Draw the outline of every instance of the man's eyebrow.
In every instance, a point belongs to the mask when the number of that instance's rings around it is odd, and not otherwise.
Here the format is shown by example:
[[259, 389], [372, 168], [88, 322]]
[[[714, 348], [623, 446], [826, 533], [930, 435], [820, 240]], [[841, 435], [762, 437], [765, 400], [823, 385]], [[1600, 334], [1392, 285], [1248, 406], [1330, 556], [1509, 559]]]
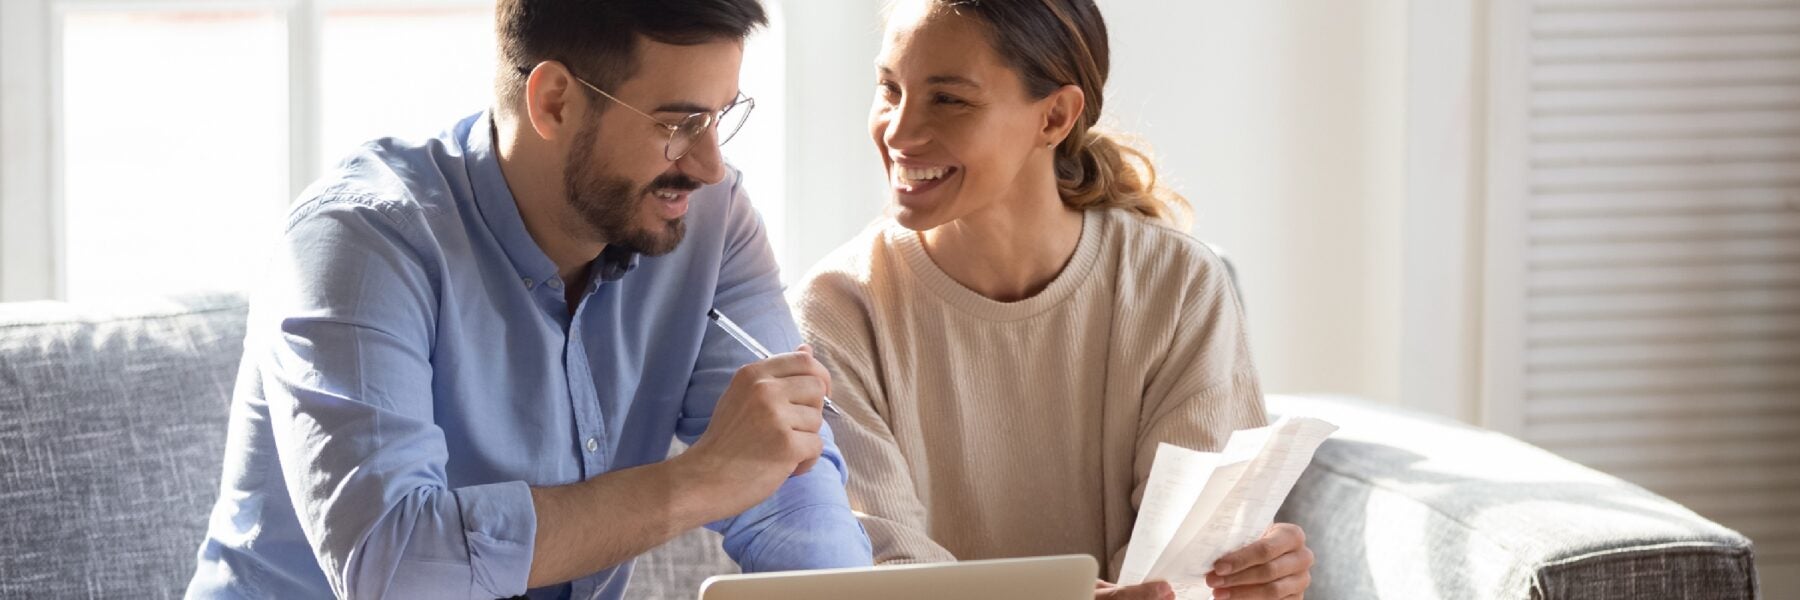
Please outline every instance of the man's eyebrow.
[[[649, 112], [656, 113], [690, 114], [699, 113], [711, 113], [723, 110], [724, 106], [716, 107], [709, 107], [692, 100], [674, 100], [659, 105]], [[732, 100], [727, 105], [739, 101], [741, 93], [733, 95]]]
[[709, 108], [692, 101], [673, 101], [655, 107], [651, 112], [660, 113], [674, 113], [685, 114], [713, 112], [718, 109]]

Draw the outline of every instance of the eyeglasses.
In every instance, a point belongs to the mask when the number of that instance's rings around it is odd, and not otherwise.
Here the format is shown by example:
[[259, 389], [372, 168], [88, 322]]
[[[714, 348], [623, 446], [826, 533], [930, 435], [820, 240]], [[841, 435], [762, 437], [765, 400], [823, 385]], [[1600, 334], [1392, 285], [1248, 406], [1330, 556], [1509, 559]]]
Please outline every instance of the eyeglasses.
[[[740, 93], [735, 101], [716, 112], [704, 112], [688, 114], [672, 125], [630, 105], [579, 77], [571, 75], [574, 79], [593, 91], [639, 115], [668, 131], [669, 137], [665, 146], [665, 158], [670, 161], [678, 160], [691, 150], [695, 141], [708, 130], [715, 130], [719, 146], [725, 144], [741, 129], [755, 105], [754, 99]], [[528, 77], [533, 69], [519, 66], [518, 71]]]

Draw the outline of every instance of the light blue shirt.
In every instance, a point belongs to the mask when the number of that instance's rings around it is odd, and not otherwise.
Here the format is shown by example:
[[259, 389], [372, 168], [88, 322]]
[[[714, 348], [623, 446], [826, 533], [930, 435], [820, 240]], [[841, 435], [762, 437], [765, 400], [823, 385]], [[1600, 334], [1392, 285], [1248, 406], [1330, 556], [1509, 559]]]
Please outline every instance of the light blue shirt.
[[[528, 487], [568, 484], [664, 459], [674, 436], [691, 443], [706, 430], [714, 407], [735, 371], [755, 358], [704, 318], [714, 305], [772, 348], [794, 348], [801, 341], [785, 302], [768, 240], [736, 173], [691, 195], [686, 238], [668, 255], [646, 258], [611, 249], [596, 260], [587, 281], [566, 281], [528, 234], [499, 166], [485, 112], [423, 143], [383, 139], [367, 144], [304, 193], [289, 213], [274, 269], [252, 300], [245, 351], [231, 408], [222, 484], [188, 595], [203, 597], [364, 597], [493, 598], [525, 593], [537, 523]], [[723, 534], [724, 548], [747, 572], [868, 565], [869, 540], [847, 506], [844, 464], [826, 428], [823, 461], [744, 514], [707, 526]], [[630, 561], [566, 585], [530, 591], [531, 597], [620, 598], [630, 573]], [[571, 318], [563, 287], [579, 286], [587, 292]]]

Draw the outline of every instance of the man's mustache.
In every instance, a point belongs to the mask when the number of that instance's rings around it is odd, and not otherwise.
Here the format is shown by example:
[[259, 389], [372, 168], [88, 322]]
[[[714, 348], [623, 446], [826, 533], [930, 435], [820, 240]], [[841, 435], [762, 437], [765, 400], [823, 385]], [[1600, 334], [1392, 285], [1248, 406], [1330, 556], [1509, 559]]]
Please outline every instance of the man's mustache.
[[683, 174], [676, 173], [662, 175], [653, 180], [647, 187], [652, 190], [660, 190], [691, 191], [702, 187], [702, 183]]

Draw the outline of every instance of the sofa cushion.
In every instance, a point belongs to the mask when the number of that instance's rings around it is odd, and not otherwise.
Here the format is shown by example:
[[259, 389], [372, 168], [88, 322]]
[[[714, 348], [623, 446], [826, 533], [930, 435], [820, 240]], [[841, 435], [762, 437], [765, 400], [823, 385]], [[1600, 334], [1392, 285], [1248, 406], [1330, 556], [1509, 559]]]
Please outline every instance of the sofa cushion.
[[1319, 598], [1522, 599], [1756, 598], [1756, 576], [1750, 540], [1640, 487], [1574, 463], [1510, 437], [1446, 420], [1356, 401], [1324, 398], [1270, 397], [1271, 413], [1320, 417], [1341, 427], [1319, 450], [1277, 518], [1302, 525], [1317, 556], [1312, 582]]
[[179, 597], [193, 573], [195, 556], [211, 505], [217, 496], [227, 408], [242, 344], [247, 304], [235, 295], [198, 295], [135, 303], [128, 309], [78, 309], [66, 304], [45, 302], [0, 305], [0, 503], [7, 515], [0, 523], [0, 597]]

